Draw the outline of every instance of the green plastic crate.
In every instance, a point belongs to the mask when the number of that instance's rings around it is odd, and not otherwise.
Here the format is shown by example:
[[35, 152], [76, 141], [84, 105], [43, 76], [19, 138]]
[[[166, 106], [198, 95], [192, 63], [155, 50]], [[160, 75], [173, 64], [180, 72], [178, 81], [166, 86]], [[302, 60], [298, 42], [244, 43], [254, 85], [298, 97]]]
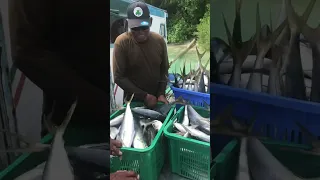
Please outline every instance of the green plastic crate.
[[[64, 136], [66, 145], [73, 146], [78, 146], [82, 145], [87, 144], [105, 143], [109, 135], [106, 133], [106, 127], [101, 127], [83, 128], [75, 126], [70, 124], [67, 129]], [[10, 180], [14, 179], [24, 173], [34, 168], [38, 165], [42, 163], [47, 160], [49, 153], [47, 150], [42, 152], [30, 153], [25, 153], [19, 157], [10, 165], [7, 168], [0, 172], [0, 180]], [[52, 139], [52, 135], [46, 135], [40, 142], [47, 144], [51, 143]]]
[[[297, 152], [291, 151], [285, 151], [280, 148], [287, 148], [287, 147], [307, 150], [311, 148], [304, 145], [297, 144], [293, 144], [277, 141], [265, 140], [261, 142], [263, 142], [267, 149], [285, 166], [290, 170], [296, 174], [297, 176], [307, 178], [320, 177], [320, 157], [318, 156], [303, 154]], [[238, 140], [233, 140], [225, 146], [223, 150], [217, 155], [213, 161], [211, 179], [218, 180], [234, 180], [236, 176], [237, 172], [238, 163], [240, 147], [240, 144]]]
[[[184, 115], [184, 111], [185, 107], [183, 105], [173, 117], [169, 123], [165, 127], [164, 133], [168, 140], [169, 151], [170, 163], [172, 172], [189, 179], [196, 180], [208, 180], [210, 176], [210, 143], [204, 142], [197, 140], [183, 137], [179, 135], [173, 133], [173, 123], [176, 118], [178, 118], [178, 122], [182, 121]], [[210, 117], [210, 112], [201, 107], [195, 107], [193, 106], [196, 111], [203, 117]]]
[[[130, 170], [134, 171], [140, 175], [140, 180], [157, 180], [160, 174], [162, 168], [164, 164], [166, 148], [166, 144], [165, 139], [163, 134], [163, 130], [170, 119], [174, 113], [175, 107], [173, 106], [169, 112], [167, 117], [163, 123], [163, 126], [157, 134], [151, 145], [147, 148], [143, 149], [125, 148], [120, 148], [123, 154], [121, 160], [117, 157], [111, 158], [111, 172], [114, 172], [118, 170]], [[110, 119], [112, 119], [123, 113], [126, 110], [119, 110], [110, 116]], [[132, 102], [131, 107], [141, 106], [144, 104], [140, 103]]]

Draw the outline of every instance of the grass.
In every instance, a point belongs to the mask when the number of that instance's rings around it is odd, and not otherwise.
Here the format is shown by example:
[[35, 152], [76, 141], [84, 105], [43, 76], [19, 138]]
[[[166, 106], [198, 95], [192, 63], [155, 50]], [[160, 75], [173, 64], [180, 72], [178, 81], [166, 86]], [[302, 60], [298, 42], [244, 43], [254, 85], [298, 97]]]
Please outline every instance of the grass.
[[[181, 72], [180, 70], [181, 68], [182, 70], [184, 61], [186, 61], [186, 72], [187, 74], [190, 70], [190, 62], [191, 64], [191, 68], [193, 69], [197, 68], [198, 60], [197, 54], [195, 46], [193, 48], [188, 51], [185, 55], [180, 58], [174, 63], [171, 66], [169, 70], [169, 73], [173, 73], [175, 72], [179, 73]], [[168, 44], [167, 49], [168, 47], [168, 52], [169, 62], [176, 58], [179, 53], [186, 49], [186, 48], [190, 42], [187, 42], [189, 43], [178, 45]], [[209, 59], [209, 52], [206, 52], [203, 58], [202, 59], [202, 64], [205, 65]], [[210, 68], [210, 63], [207, 67], [208, 71]], [[201, 54], [204, 51], [199, 50]]]

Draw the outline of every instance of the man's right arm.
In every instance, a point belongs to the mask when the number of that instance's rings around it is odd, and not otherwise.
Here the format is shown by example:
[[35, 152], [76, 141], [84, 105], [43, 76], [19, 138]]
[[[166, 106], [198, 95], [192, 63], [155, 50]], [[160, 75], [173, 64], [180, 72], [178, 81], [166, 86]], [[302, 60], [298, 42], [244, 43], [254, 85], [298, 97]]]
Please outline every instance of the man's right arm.
[[131, 94], [133, 93], [135, 94], [134, 97], [141, 100], [144, 100], [147, 94], [148, 93], [144, 91], [139, 88], [134, 84], [127, 78], [125, 73], [127, 65], [126, 64], [126, 54], [123, 49], [120, 43], [116, 41], [114, 45], [113, 56], [113, 70], [115, 82], [117, 84], [126, 92]]
[[58, 100], [59, 99], [65, 100], [66, 99], [78, 97], [80, 103], [90, 106], [91, 105], [98, 108], [92, 108], [93, 113], [97, 113], [108, 116], [108, 94], [83, 79], [73, 70], [65, 65], [57, 52], [52, 51], [52, 44], [50, 44], [50, 38], [53, 34], [50, 31], [53, 21], [53, 4], [49, 3], [54, 1], [32, 0], [21, 0], [19, 2], [21, 6], [17, 6], [17, 10], [19, 14], [19, 20], [15, 35], [15, 52], [13, 52], [15, 64], [26, 76], [46, 93]]

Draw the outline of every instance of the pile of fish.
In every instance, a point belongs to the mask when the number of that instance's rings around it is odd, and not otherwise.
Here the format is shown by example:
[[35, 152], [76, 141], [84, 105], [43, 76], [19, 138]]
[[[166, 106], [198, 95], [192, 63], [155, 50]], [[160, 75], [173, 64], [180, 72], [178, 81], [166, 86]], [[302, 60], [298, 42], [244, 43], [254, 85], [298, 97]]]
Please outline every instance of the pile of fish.
[[183, 118], [180, 120], [176, 119], [173, 124], [174, 127], [177, 132], [176, 133], [182, 136], [187, 137], [194, 138], [198, 140], [210, 143], [210, 120], [209, 118], [205, 118], [198, 114], [196, 110], [190, 105], [185, 105], [184, 110]]
[[[18, 180], [55, 180], [60, 179], [71, 180], [75, 179], [84, 180], [109, 179], [109, 163], [105, 163], [110, 161], [110, 151], [109, 153], [110, 146], [108, 143], [89, 145], [78, 147], [65, 147], [63, 137], [65, 130], [71, 119], [73, 113], [76, 107], [77, 101], [75, 101], [72, 105], [68, 113], [66, 118], [63, 122], [60, 127], [54, 130], [49, 127], [50, 133], [54, 134], [52, 144], [46, 144], [31, 142], [21, 135], [8, 132], [4, 130], [0, 130], [11, 135], [16, 136], [23, 142], [27, 144], [27, 148], [6, 150], [1, 152], [38, 152], [48, 150], [50, 151], [49, 156], [46, 162], [41, 164], [35, 168], [16, 178]], [[46, 120], [47, 125], [51, 123]]]
[[272, 154], [257, 138], [251, 137], [247, 137], [241, 139], [240, 153], [238, 170], [237, 173], [236, 180], [295, 180], [320, 180], [320, 177], [314, 178], [302, 178], [297, 176], [286, 167], [277, 159]]
[[206, 69], [210, 61], [209, 59], [205, 65], [205, 66], [202, 65], [201, 60], [205, 53], [201, 54], [199, 52], [197, 48], [196, 48], [198, 56], [199, 61], [197, 70], [193, 70], [190, 62], [190, 72], [186, 74], [186, 62], [185, 62], [180, 74], [175, 72], [169, 83], [173, 85], [174, 87], [203, 93], [210, 93], [209, 90], [210, 89], [208, 84], [210, 81], [210, 73], [211, 72]]
[[212, 82], [224, 84], [239, 88], [246, 88], [253, 91], [260, 92], [265, 92], [273, 95], [289, 97], [297, 99], [314, 101], [315, 102], [320, 102], [320, 84], [318, 76], [320, 72], [319, 66], [320, 56], [320, 48], [319, 44], [320, 40], [320, 27], [312, 28], [307, 24], [308, 19], [317, 0], [310, 0], [305, 10], [302, 14], [297, 14], [293, 8], [291, 0], [282, 0], [282, 5], [277, 27], [273, 28], [272, 16], [270, 11], [270, 24], [262, 24], [260, 18], [259, 4], [257, 4], [256, 17], [256, 32], [248, 41], [243, 41], [241, 31], [241, 12], [242, 0], [235, 0], [236, 4], [236, 9], [233, 30], [231, 33], [223, 14], [223, 19], [228, 43], [217, 37], [211, 38], [211, 53], [210, 57], [214, 59], [211, 63], [211, 72], [213, 75]]
[[132, 99], [134, 95], [132, 95], [131, 100], [127, 104], [124, 113], [119, 115], [111, 120], [110, 121], [110, 139], [116, 139], [122, 142], [122, 147], [130, 147], [138, 149], [143, 149], [149, 147], [152, 143], [153, 140], [162, 126], [164, 121], [172, 106], [172, 104], [164, 104], [158, 107], [154, 110], [148, 109], [144, 107], [139, 107], [131, 108], [130, 104]]

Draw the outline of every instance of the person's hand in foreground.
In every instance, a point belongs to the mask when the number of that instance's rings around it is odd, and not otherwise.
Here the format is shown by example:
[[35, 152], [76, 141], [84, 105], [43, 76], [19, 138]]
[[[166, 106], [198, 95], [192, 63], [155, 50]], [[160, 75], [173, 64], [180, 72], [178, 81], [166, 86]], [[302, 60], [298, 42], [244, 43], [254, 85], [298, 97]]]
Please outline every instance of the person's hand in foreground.
[[121, 153], [120, 149], [122, 147], [122, 143], [120, 141], [116, 140], [114, 140], [110, 138], [110, 147], [111, 155], [117, 156], [121, 156], [122, 155], [122, 151]]
[[154, 96], [150, 94], [147, 94], [145, 98], [145, 104], [148, 108], [152, 109], [156, 107], [157, 103], [157, 98]]
[[111, 173], [110, 178], [110, 180], [139, 180], [139, 174], [138, 176], [135, 172], [131, 171], [118, 171], [114, 173]]
[[164, 95], [160, 95], [158, 98], [158, 102], [162, 102], [166, 104], [168, 104], [169, 103], [165, 96]]

